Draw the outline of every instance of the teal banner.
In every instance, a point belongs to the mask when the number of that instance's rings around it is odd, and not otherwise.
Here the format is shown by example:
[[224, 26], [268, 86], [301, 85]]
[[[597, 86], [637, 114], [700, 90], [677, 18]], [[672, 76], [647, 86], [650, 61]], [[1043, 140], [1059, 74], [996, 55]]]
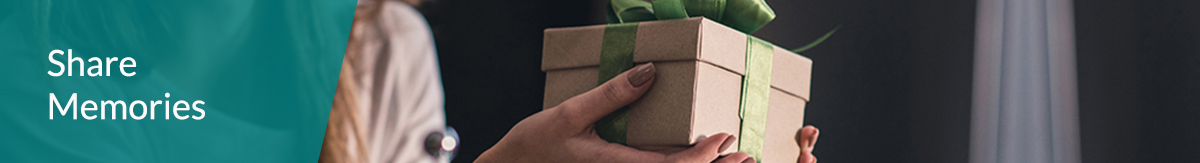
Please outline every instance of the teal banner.
[[356, 4], [355, 0], [269, 0], [257, 1], [235, 0], [172, 1], [137, 0], [0, 1], [0, 150], [0, 162], [316, 162], [317, 160]]

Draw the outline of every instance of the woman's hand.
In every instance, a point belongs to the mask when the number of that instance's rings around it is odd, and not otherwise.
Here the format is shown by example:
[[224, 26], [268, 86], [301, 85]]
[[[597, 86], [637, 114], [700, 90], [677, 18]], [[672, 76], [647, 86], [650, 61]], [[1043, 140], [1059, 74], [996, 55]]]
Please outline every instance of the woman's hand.
[[652, 84], [656, 75], [656, 69], [651, 62], [636, 67], [617, 76], [600, 86], [565, 101], [559, 105], [532, 115], [517, 124], [494, 146], [482, 154], [475, 162], [620, 162], [680, 162], [693, 163], [722, 162], [734, 163], [755, 161], [749, 155], [739, 152], [718, 159], [720, 152], [730, 147], [736, 139], [728, 134], [723, 133], [710, 136], [689, 149], [669, 155], [653, 152], [643, 151], [619, 144], [606, 142], [596, 134], [593, 125], [596, 121], [616, 110], [629, 104], [638, 99]]
[[816, 127], [812, 126], [805, 126], [800, 130], [796, 136], [796, 141], [800, 147], [801, 151], [797, 163], [816, 163], [817, 159], [812, 155], [812, 151], [814, 150], [817, 139], [819, 135], [819, 131]]

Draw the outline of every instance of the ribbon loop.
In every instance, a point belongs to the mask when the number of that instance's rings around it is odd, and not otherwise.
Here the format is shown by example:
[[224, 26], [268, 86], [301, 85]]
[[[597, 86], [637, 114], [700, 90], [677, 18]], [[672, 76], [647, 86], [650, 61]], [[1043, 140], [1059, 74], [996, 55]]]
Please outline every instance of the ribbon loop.
[[[730, 9], [726, 7], [727, 0], [688, 0], [686, 7], [688, 11], [692, 11], [690, 16], [703, 16], [716, 21], [720, 22], [724, 22], [724, 13]], [[739, 0], [741, 1], [745, 1], [745, 0]], [[740, 1], [738, 0], [734, 0], [735, 1]]]
[[773, 10], [762, 0], [656, 0], [652, 2], [648, 2], [641, 0], [612, 0], [609, 4], [608, 17], [609, 23], [622, 23], [642, 21], [678, 19], [696, 16], [703, 16], [731, 27], [744, 33], [753, 33], [764, 26], [775, 18]]
[[639, 0], [612, 0], [608, 5], [609, 9], [606, 15], [609, 23], [613, 24], [620, 23], [634, 22], [656, 20], [651, 3]]
[[689, 17], [688, 13], [683, 4], [680, 0], [657, 0], [652, 2], [653, 8], [658, 12], [654, 14], [659, 20], [680, 19]]
[[718, 21], [730, 27], [746, 33], [751, 33], [758, 30], [773, 20], [776, 16], [771, 8], [762, 0], [731, 0], [727, 4], [723, 19]]

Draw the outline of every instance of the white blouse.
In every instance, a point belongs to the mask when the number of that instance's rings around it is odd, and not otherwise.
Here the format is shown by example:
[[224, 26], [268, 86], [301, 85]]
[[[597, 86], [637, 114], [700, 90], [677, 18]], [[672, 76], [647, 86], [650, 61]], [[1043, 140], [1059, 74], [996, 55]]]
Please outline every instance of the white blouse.
[[424, 151], [425, 138], [432, 132], [444, 132], [445, 124], [443, 92], [432, 35], [427, 23], [421, 14], [412, 7], [402, 2], [384, 0], [378, 17], [358, 24], [355, 28], [362, 28], [361, 33], [353, 33], [361, 38], [362, 48], [354, 66], [358, 87], [359, 106], [357, 124], [362, 125], [365, 152], [352, 152], [366, 155], [370, 163], [394, 162], [401, 163], [430, 162], [448, 162], [447, 159], [434, 157]]

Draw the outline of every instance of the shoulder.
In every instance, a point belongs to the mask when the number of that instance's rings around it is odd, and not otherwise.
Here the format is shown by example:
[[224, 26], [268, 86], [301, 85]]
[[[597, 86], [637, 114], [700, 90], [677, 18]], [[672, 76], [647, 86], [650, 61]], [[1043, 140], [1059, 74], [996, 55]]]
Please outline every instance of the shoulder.
[[385, 1], [376, 21], [383, 32], [388, 35], [395, 36], [406, 36], [411, 37], [405, 39], [431, 39], [430, 29], [423, 15], [414, 8], [408, 4], [396, 1]]

